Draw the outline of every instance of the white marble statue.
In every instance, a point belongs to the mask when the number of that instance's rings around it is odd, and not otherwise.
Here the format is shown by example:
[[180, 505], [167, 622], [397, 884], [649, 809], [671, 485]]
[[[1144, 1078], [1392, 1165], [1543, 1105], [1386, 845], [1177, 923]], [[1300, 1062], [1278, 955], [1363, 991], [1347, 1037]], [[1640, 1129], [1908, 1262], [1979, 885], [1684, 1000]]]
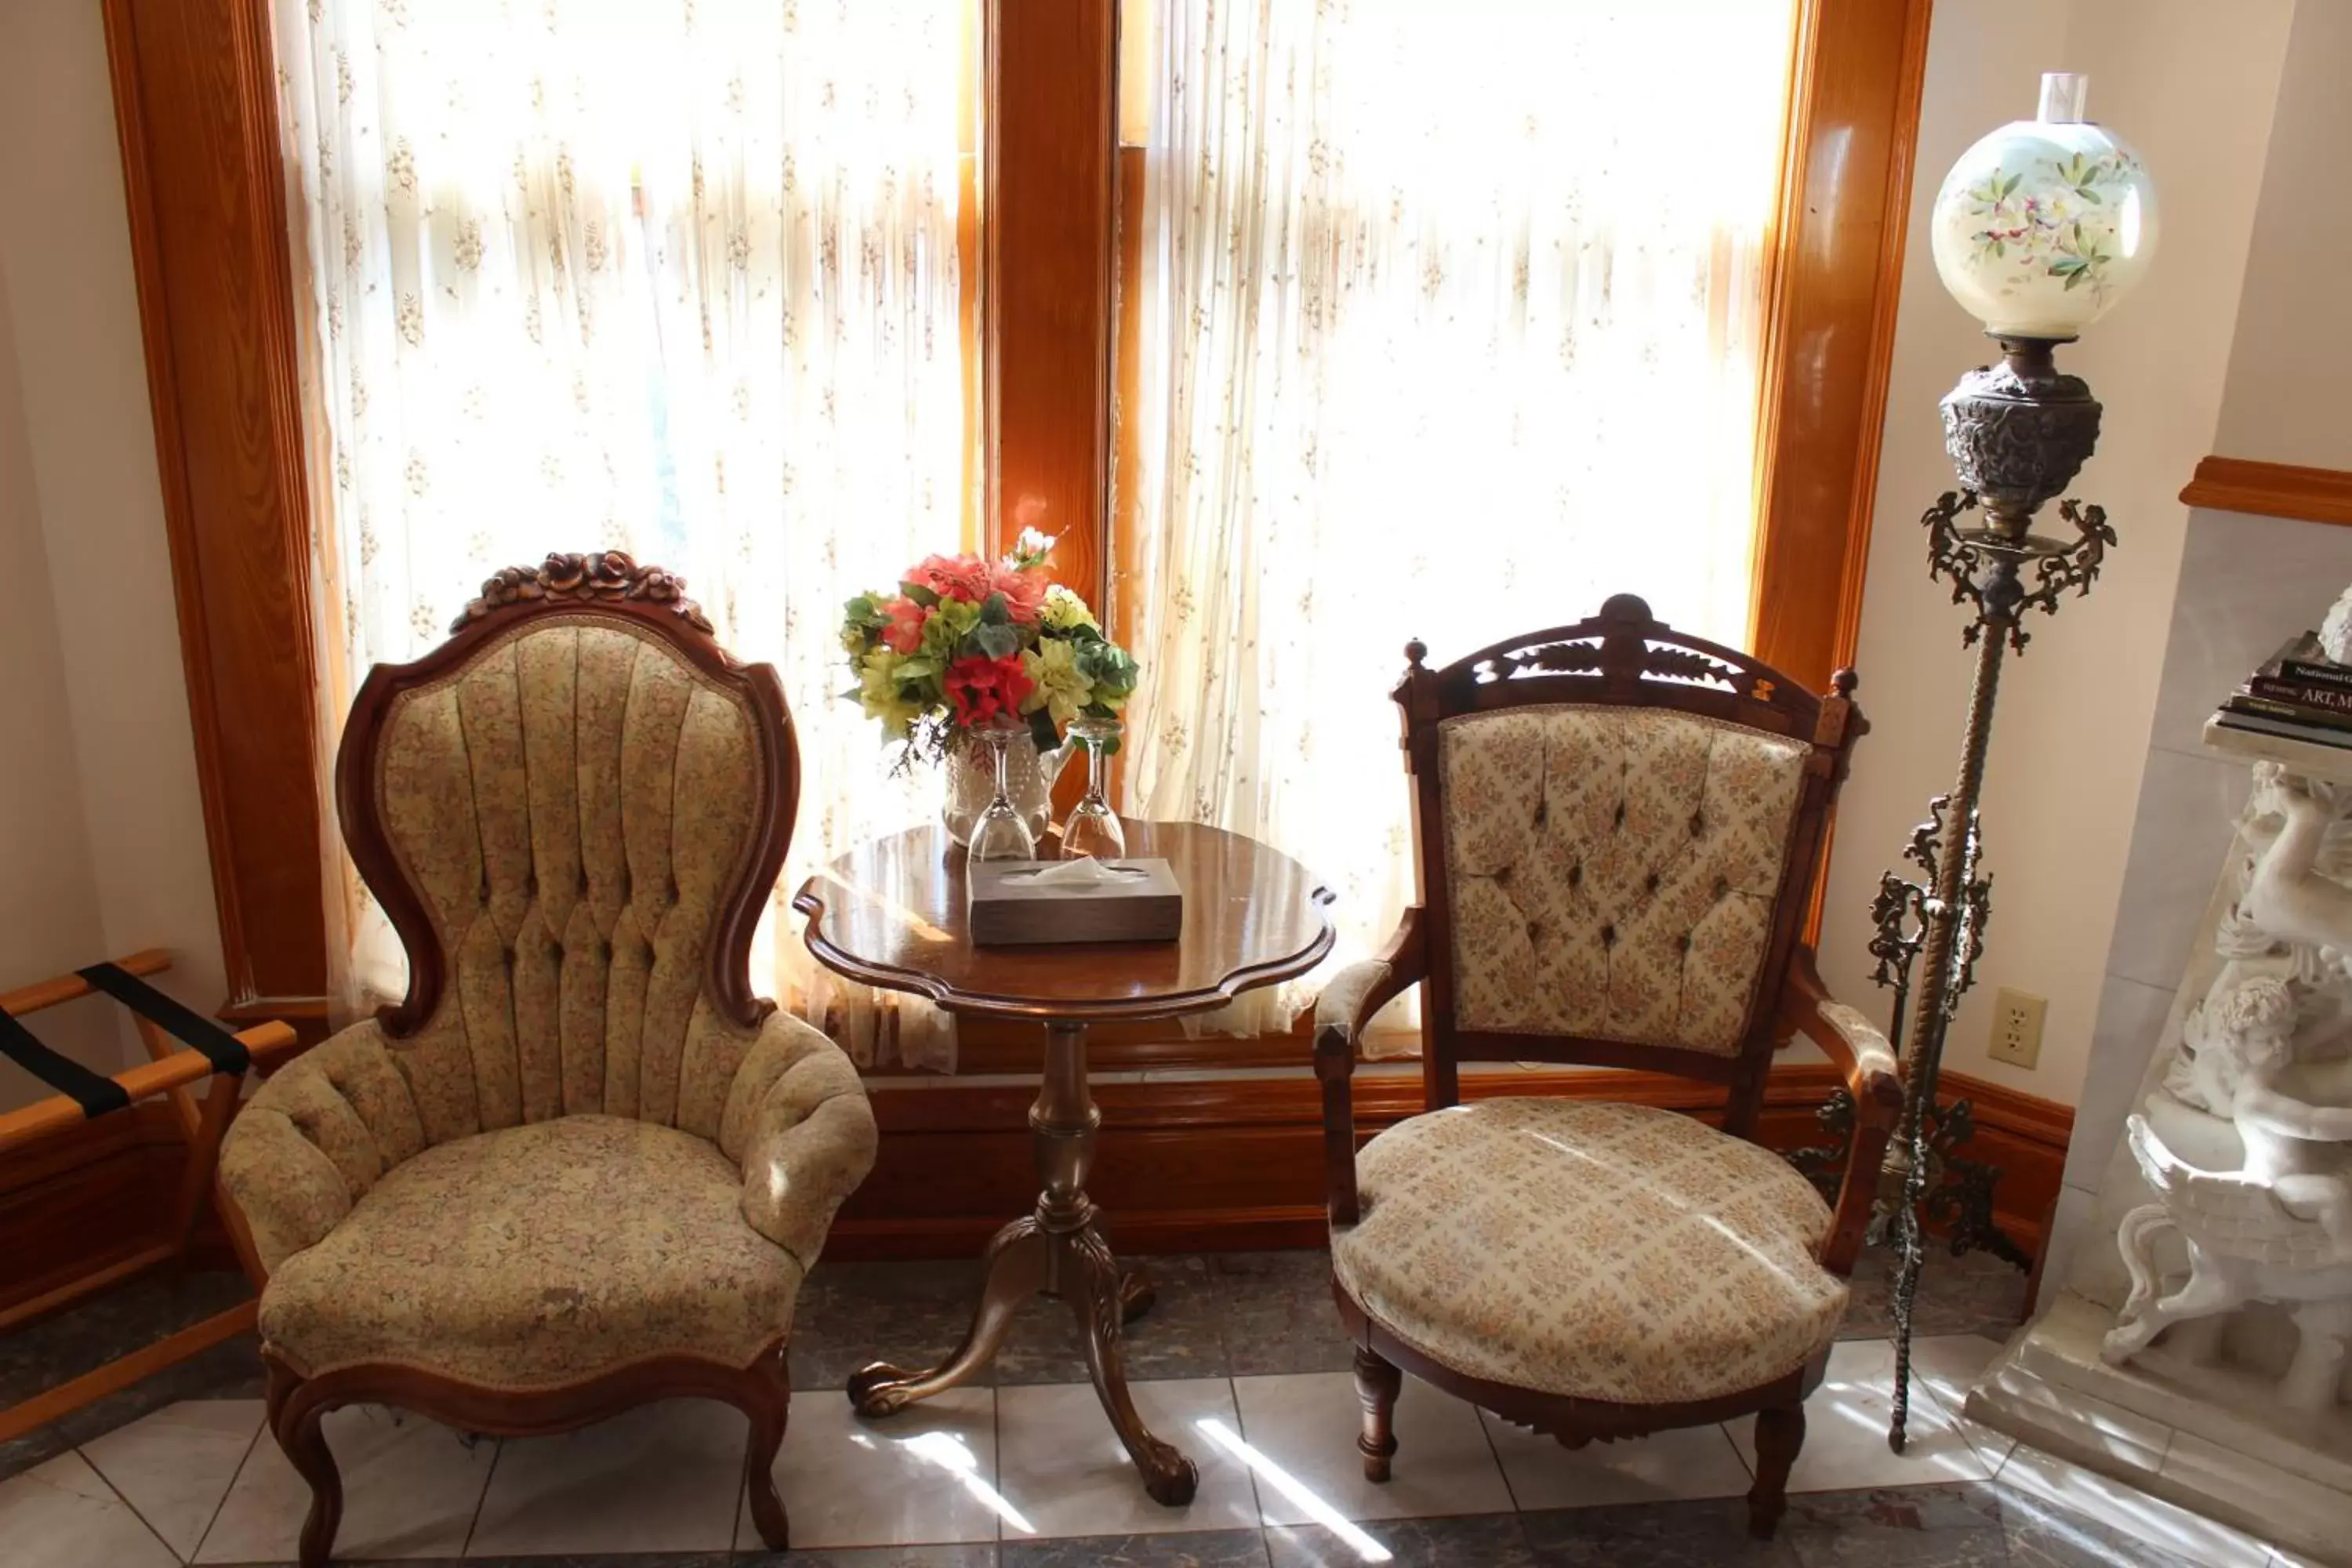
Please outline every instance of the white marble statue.
[[[2037, 1315], [1987, 1364], [1966, 1400], [1972, 1419], [2281, 1548], [2296, 1561], [2352, 1568], [2352, 750], [2232, 726], [2218, 715], [2202, 729], [2207, 753], [2252, 769], [2252, 785], [2174, 986], [2154, 985], [2144, 946], [2112, 967]], [[2277, 625], [2218, 626], [2242, 611], [2241, 583], [2176, 618], [2168, 685], [2212, 680], [2203, 640], [2221, 635], [2244, 647], [2276, 647]], [[2133, 876], [2150, 890], [2179, 882], [2163, 832], [2136, 833]], [[2328, 658], [2352, 666], [2352, 589], [2320, 621], [2317, 637]], [[2245, 1542], [2221, 1538], [2176, 1550], [2192, 1561], [2233, 1561]], [[2143, 939], [2164, 922], [2129, 914]]]
[[2317, 634], [2323, 648], [2329, 659], [2341, 664], [2352, 664], [2352, 586], [2347, 586], [2327, 611]]
[[[2289, 1310], [2299, 1340], [2278, 1386], [2285, 1405], [2301, 1412], [2324, 1412], [2337, 1404], [2352, 1341], [2352, 788], [2310, 779], [2267, 762], [2258, 764], [2241, 834], [2250, 857], [2241, 895], [2215, 933], [2222, 965], [2199, 1004], [2183, 1018], [2179, 1048], [2141, 1112], [2127, 1121], [2127, 1144], [2155, 1198], [2124, 1215], [2116, 1233], [2132, 1286], [2101, 1351], [2111, 1365], [2129, 1362], [2171, 1325], [2234, 1313], [2253, 1301], [2273, 1302]], [[2168, 1291], [2163, 1239], [2183, 1243], [2187, 1274]]]

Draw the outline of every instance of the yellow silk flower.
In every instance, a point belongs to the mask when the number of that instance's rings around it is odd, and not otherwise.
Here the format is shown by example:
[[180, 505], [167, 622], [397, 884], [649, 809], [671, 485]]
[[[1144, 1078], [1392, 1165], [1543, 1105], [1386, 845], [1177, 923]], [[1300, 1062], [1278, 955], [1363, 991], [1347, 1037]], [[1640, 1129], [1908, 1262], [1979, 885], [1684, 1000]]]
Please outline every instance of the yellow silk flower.
[[902, 698], [897, 670], [907, 658], [883, 647], [867, 654], [859, 670], [861, 704], [866, 713], [880, 721], [888, 739], [902, 739], [908, 734], [913, 720], [921, 712], [921, 703]]
[[1076, 666], [1074, 645], [1066, 640], [1043, 637], [1035, 647], [1022, 653], [1023, 669], [1034, 684], [1031, 691], [1020, 703], [1024, 714], [1046, 709], [1057, 729], [1066, 725], [1092, 700], [1092, 680]]

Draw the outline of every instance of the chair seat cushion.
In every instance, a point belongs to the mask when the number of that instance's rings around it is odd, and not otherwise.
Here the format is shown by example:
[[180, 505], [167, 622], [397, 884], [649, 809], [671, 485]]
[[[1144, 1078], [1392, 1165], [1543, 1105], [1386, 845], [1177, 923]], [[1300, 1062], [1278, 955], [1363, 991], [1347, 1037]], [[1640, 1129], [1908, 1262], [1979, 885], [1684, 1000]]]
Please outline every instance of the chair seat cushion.
[[1773, 1153], [1678, 1114], [1634, 1105], [1497, 1098], [1412, 1118], [1374, 1138], [1358, 1155], [1360, 1223], [1333, 1229], [1332, 1260], [1339, 1286], [1395, 1338], [1449, 1370], [1519, 1388], [1619, 1404], [1656, 1405], [1710, 1399], [1764, 1385], [1796, 1370], [1832, 1341], [1848, 1300], [1847, 1285], [1815, 1261], [1832, 1214], [1811, 1184]]
[[530, 1389], [566, 1384], [657, 1354], [686, 1352], [740, 1368], [789, 1331], [803, 1270], [792, 1256], [753, 1230], [740, 1215], [741, 1173], [709, 1141], [679, 1130], [602, 1115], [577, 1115], [478, 1134], [421, 1152], [384, 1174], [320, 1242], [286, 1259], [271, 1276], [258, 1305], [263, 1342], [306, 1377], [357, 1363], [401, 1363], [490, 1388]]

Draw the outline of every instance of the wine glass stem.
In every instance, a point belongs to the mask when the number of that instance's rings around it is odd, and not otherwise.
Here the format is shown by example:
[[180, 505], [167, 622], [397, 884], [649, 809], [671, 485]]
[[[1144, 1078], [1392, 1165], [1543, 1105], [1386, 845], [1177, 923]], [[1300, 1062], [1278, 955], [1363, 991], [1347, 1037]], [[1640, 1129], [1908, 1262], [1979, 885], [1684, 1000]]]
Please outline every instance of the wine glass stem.
[[1090, 740], [1086, 742], [1088, 759], [1087, 795], [1091, 803], [1107, 807], [1107, 765], [1104, 753], [1099, 742]]
[[994, 775], [994, 799], [991, 805], [1001, 805], [1011, 810], [1009, 784], [1009, 758], [1011, 741], [1007, 736], [991, 736], [990, 744], [992, 749]]

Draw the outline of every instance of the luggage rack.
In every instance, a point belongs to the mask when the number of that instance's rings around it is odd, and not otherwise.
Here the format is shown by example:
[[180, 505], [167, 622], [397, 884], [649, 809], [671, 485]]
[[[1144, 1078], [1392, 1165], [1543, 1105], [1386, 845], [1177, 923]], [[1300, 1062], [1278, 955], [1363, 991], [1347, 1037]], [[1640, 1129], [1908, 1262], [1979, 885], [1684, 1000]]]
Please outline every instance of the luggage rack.
[[[165, 1264], [184, 1261], [208, 1197], [213, 1199], [241, 1267], [257, 1289], [266, 1275], [241, 1215], [216, 1185], [220, 1145], [251, 1072], [270, 1070], [298, 1045], [294, 1029], [275, 1020], [234, 1033], [147, 984], [144, 978], [170, 968], [170, 954], [152, 948], [61, 977], [0, 993], [0, 1051], [58, 1092], [0, 1117], [0, 1155], [53, 1138], [145, 1100], [167, 1097], [189, 1154], [163, 1238], [0, 1311], [1, 1332]], [[245, 1331], [254, 1324], [255, 1303], [248, 1300], [0, 1412], [0, 1443], [18, 1436]], [[43, 1044], [19, 1020], [28, 1015], [97, 993], [111, 996], [130, 1009], [151, 1059], [111, 1076], [101, 1075]]]

